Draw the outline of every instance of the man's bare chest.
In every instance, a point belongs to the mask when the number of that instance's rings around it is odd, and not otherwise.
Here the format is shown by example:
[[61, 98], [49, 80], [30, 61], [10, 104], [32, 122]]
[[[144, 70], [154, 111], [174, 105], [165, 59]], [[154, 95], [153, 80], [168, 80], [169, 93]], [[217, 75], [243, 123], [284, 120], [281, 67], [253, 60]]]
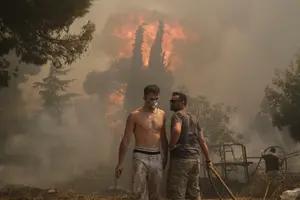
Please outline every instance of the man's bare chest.
[[157, 114], [151, 114], [147, 115], [142, 115], [139, 117], [138, 124], [144, 129], [150, 132], [154, 132], [156, 133], [161, 131], [163, 124], [163, 117]]

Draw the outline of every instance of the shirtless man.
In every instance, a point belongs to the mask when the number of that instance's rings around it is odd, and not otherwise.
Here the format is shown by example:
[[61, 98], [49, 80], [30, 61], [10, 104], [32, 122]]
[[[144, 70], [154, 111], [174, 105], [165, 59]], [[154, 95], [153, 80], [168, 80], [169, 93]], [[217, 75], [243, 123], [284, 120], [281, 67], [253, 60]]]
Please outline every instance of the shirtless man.
[[[123, 167], [124, 158], [127, 151], [133, 132], [135, 137], [135, 147], [133, 155], [133, 176], [132, 181], [133, 193], [137, 199], [144, 200], [155, 200], [160, 199], [162, 178], [162, 174], [167, 162], [168, 150], [168, 145], [165, 127], [165, 112], [157, 107], [159, 98], [160, 90], [156, 85], [149, 85], [144, 88], [144, 106], [141, 107], [129, 114], [126, 123], [125, 132], [120, 145], [119, 154], [119, 161], [115, 170], [116, 174], [116, 178], [120, 178]], [[160, 147], [161, 145], [163, 152], [163, 159], [161, 158]]]

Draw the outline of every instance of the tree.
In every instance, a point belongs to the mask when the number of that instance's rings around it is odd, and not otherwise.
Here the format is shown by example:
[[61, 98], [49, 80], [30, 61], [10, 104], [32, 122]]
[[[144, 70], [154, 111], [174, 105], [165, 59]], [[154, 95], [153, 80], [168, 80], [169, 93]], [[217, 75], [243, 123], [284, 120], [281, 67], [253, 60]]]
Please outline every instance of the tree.
[[173, 76], [172, 72], [168, 70], [170, 63], [166, 63], [165, 57], [165, 53], [162, 48], [163, 39], [165, 26], [163, 21], [159, 21], [158, 29], [156, 35], [156, 37], [151, 47], [148, 66], [145, 71], [144, 75], [145, 85], [151, 84], [155, 84], [159, 86], [161, 91], [160, 100], [160, 107], [163, 108], [169, 115], [169, 101], [168, 101], [170, 97], [172, 88], [173, 86]]
[[136, 30], [134, 47], [133, 48], [133, 55], [131, 59], [131, 66], [129, 69], [130, 73], [129, 74], [126, 90], [125, 96], [124, 109], [127, 113], [133, 111], [136, 107], [142, 101], [140, 93], [136, 91], [142, 91], [142, 90], [144, 86], [143, 73], [144, 63], [143, 65], [142, 47], [143, 43], [144, 31], [143, 25], [140, 25]]
[[151, 47], [149, 58], [148, 66], [143, 66], [142, 48], [143, 42], [143, 36], [144, 30], [142, 25], [139, 26], [136, 32], [135, 44], [133, 49], [132, 64], [130, 70], [125, 99], [124, 109], [127, 111], [131, 111], [141, 105], [142, 101], [141, 96], [142, 91], [145, 86], [151, 84], [155, 84], [159, 86], [161, 90], [160, 102], [160, 106], [165, 110], [169, 110], [169, 106], [168, 101], [171, 91], [173, 84], [173, 76], [171, 72], [167, 69], [169, 64], [165, 63], [165, 53], [163, 52], [162, 45], [164, 33], [164, 22], [159, 20], [159, 25], [157, 30], [156, 37]]
[[142, 96], [143, 88], [149, 84], [157, 84], [161, 89], [161, 102], [160, 106], [169, 111], [169, 106], [168, 102], [173, 84], [173, 77], [172, 72], [167, 69], [168, 65], [165, 62], [165, 56], [162, 47], [164, 28], [164, 23], [160, 21], [155, 40], [151, 48], [150, 54], [149, 65], [144, 67], [142, 52], [143, 38], [144, 29], [143, 24], [137, 27], [135, 41], [132, 52], [133, 52], [132, 56], [129, 62], [126, 58], [123, 58], [114, 62], [108, 70], [100, 72], [92, 72], [87, 77], [84, 84], [85, 92], [90, 95], [94, 94], [98, 94], [100, 100], [103, 102], [103, 97], [106, 98], [108, 93], [116, 91], [116, 86], [120, 88], [120, 85], [126, 85], [124, 103], [122, 111], [130, 112], [143, 104]]
[[161, 71], [165, 71], [164, 66], [164, 58], [162, 46], [163, 39], [164, 33], [164, 23], [163, 21], [159, 21], [159, 24], [155, 39], [153, 43], [150, 51], [148, 69], [150, 69], [154, 71], [151, 72], [155, 71], [153, 69], [155, 69]]
[[70, 32], [70, 27], [77, 18], [82, 17], [87, 13], [89, 8], [92, 4], [92, 0], [68, 0], [64, 1], [56, 0], [12, 0], [0, 2], [0, 77], [3, 86], [7, 86], [8, 75], [3, 68], [7, 67], [8, 63], [5, 56], [12, 52], [15, 53], [19, 61], [28, 64], [43, 65], [50, 61], [55, 66], [67, 65], [73, 63], [87, 48], [88, 43], [91, 41], [95, 27], [93, 23], [89, 22], [85, 24], [79, 34], [74, 34]]
[[77, 96], [79, 94], [71, 93], [66, 93], [69, 86], [74, 80], [75, 79], [67, 80], [61, 80], [59, 76], [64, 75], [65, 75], [71, 70], [66, 70], [58, 69], [52, 66], [50, 69], [48, 76], [44, 78], [42, 82], [35, 82], [33, 87], [40, 90], [39, 93], [44, 101], [43, 106], [50, 114], [53, 119], [57, 119], [59, 124], [63, 123], [62, 122], [62, 117], [63, 111], [69, 104], [72, 99], [73, 98]]
[[260, 105], [260, 109], [258, 113], [256, 115], [250, 127], [251, 129], [256, 131], [260, 133], [261, 134], [265, 134], [270, 133], [274, 131], [274, 127], [272, 124], [272, 120], [270, 114], [270, 108], [268, 102], [268, 100], [266, 96], [264, 96], [262, 101]]
[[236, 110], [222, 103], [211, 104], [206, 97], [199, 95], [201, 96], [195, 97], [189, 97], [189, 102], [188, 109], [192, 113], [196, 115], [197, 119], [202, 126], [206, 134], [209, 144], [218, 144], [224, 142], [233, 142], [235, 139], [234, 133], [229, 127], [230, 119], [232, 113]]
[[219, 144], [223, 142], [234, 142], [237, 138], [241, 140], [241, 135], [236, 133], [229, 128], [230, 119], [232, 114], [237, 110], [223, 103], [218, 103], [214, 104], [210, 103], [206, 97], [200, 95], [196, 97], [189, 95], [188, 89], [184, 86], [179, 86], [178, 89], [181, 93], [182, 92], [187, 95], [188, 99], [188, 103], [187, 110], [196, 116], [198, 123], [203, 127], [208, 144], [211, 145]]
[[300, 138], [300, 126], [299, 122], [300, 116], [300, 53], [298, 53], [296, 57], [295, 61], [291, 62], [290, 66], [285, 70], [275, 70], [275, 75], [272, 81], [272, 84], [267, 86], [265, 90], [265, 94], [267, 99], [270, 110], [270, 117], [271, 115], [273, 125], [277, 127], [280, 130], [287, 127], [292, 138], [299, 142]]

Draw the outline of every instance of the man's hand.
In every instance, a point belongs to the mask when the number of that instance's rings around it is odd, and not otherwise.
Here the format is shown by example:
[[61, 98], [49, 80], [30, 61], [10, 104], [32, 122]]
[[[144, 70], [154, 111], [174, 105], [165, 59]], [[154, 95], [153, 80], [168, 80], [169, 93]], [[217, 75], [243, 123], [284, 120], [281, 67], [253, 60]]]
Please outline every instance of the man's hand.
[[115, 176], [118, 180], [119, 179], [122, 173], [123, 169], [123, 168], [122, 164], [118, 164], [115, 169]]
[[206, 163], [206, 168], [209, 169], [212, 167], [213, 167], [213, 165], [211, 161], [205, 161]]
[[125, 132], [121, 142], [119, 150], [119, 154], [118, 165], [116, 166], [115, 173], [116, 178], [118, 179], [121, 175], [123, 168], [123, 164], [124, 158], [126, 154], [130, 141], [132, 134], [134, 131], [134, 127], [135, 125], [134, 116], [132, 112], [127, 118], [126, 123]]
[[171, 151], [175, 149], [180, 146], [181, 146], [181, 144], [177, 144], [173, 146], [171, 145], [168, 146], [168, 150]]

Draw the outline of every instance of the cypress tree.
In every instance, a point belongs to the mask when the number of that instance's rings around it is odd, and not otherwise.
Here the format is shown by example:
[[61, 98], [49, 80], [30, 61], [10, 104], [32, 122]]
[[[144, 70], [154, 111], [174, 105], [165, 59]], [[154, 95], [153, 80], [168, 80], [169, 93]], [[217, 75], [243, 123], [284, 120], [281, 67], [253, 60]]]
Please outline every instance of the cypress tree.
[[147, 82], [147, 84], [155, 84], [159, 86], [161, 90], [160, 101], [160, 107], [166, 111], [170, 110], [169, 109], [169, 100], [173, 84], [173, 76], [171, 72], [167, 71], [167, 67], [168, 63], [166, 63], [165, 57], [165, 53], [162, 48], [163, 39], [165, 31], [164, 30], [164, 22], [159, 20], [159, 24], [155, 39], [152, 45], [149, 58], [149, 62], [147, 70], [146, 69], [145, 79]]
[[137, 28], [135, 36], [135, 42], [133, 50], [133, 54], [131, 62], [131, 66], [127, 84], [125, 97], [124, 108], [126, 112], [130, 112], [142, 104], [142, 93], [144, 85], [143, 76], [142, 77], [144, 65], [143, 64], [142, 47], [143, 43], [144, 29], [142, 25], [141, 25]]

